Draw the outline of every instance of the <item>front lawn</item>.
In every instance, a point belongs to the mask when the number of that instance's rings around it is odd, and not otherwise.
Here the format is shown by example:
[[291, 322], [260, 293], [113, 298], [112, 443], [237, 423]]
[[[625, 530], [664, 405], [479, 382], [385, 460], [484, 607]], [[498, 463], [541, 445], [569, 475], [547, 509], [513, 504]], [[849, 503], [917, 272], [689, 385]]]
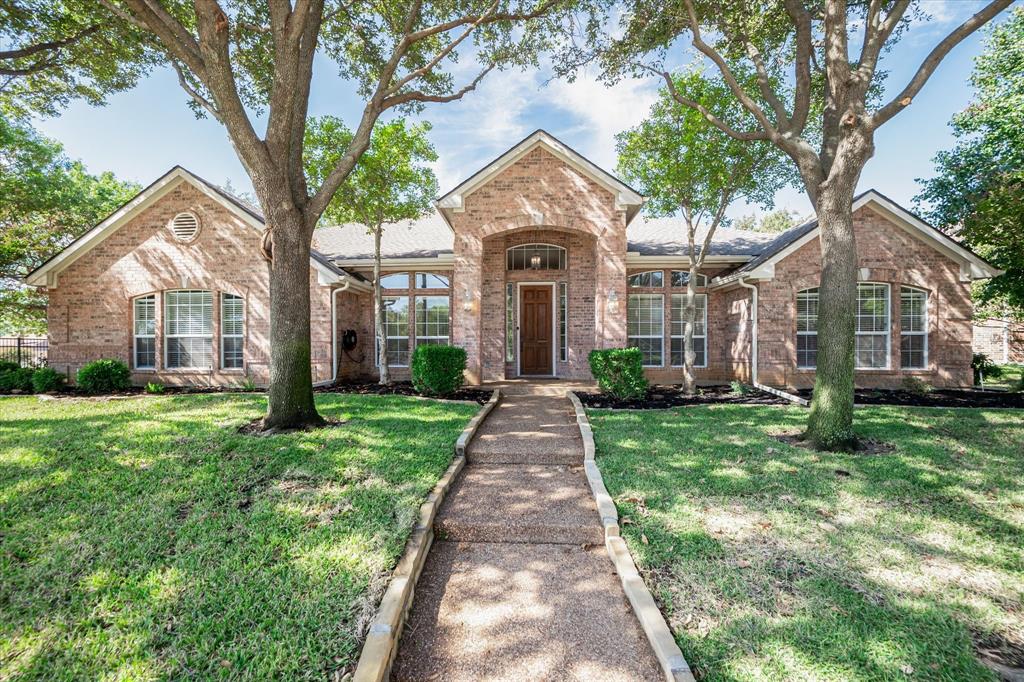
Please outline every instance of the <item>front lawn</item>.
[[998, 378], [990, 377], [985, 378], [984, 386], [987, 388], [998, 388], [1007, 389], [1017, 386], [1024, 375], [1024, 365], [1011, 363], [1010, 364], [999, 365], [1003, 372]]
[[235, 394], [48, 401], [30, 397], [0, 399], [0, 679], [325, 679], [355, 664], [362, 634], [414, 522], [420, 503], [450, 462], [456, 437], [479, 406], [394, 397], [317, 395], [323, 415], [348, 422], [338, 427], [262, 438], [237, 434], [238, 427], [263, 413], [266, 401], [260, 396]]
[[598, 464], [623, 517], [623, 532], [686, 657], [701, 680], [995, 680], [995, 676], [978, 658], [985, 649], [1007, 664], [1024, 668], [1024, 412], [1009, 410], [956, 410], [877, 407], [858, 409], [856, 416], [860, 434], [895, 445], [892, 451], [876, 455], [818, 453], [779, 442], [772, 435], [799, 431], [807, 412], [798, 408], [729, 405], [657, 411], [588, 411], [595, 431]]

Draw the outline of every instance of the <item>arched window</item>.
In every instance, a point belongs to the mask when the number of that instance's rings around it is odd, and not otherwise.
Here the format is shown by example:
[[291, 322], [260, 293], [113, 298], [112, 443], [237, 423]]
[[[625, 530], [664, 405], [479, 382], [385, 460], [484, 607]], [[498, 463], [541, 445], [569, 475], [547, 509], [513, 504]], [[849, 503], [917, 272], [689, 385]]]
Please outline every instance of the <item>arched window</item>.
[[537, 243], [514, 246], [507, 250], [507, 270], [566, 270], [566, 249], [550, 244]]
[[902, 369], [927, 369], [928, 341], [928, 327], [927, 310], [928, 292], [912, 287], [902, 286], [900, 292], [900, 363]]
[[209, 369], [213, 367], [212, 345], [213, 335], [213, 299], [211, 291], [195, 290], [179, 290], [164, 292], [164, 321], [165, 367], [169, 369]]
[[640, 272], [629, 275], [627, 282], [630, 288], [658, 288], [663, 287], [663, 271], [659, 270]]

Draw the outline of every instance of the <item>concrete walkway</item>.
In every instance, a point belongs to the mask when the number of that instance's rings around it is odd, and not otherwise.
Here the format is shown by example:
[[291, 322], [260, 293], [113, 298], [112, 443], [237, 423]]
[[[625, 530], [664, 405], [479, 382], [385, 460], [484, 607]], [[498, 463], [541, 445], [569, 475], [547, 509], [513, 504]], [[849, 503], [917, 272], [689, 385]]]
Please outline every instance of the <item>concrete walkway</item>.
[[435, 523], [437, 538], [426, 561], [393, 668], [392, 680], [660, 680], [663, 675], [604, 549], [601, 523], [583, 471], [583, 447], [570, 402], [565, 396], [567, 383], [544, 382], [536, 384], [503, 384], [503, 399], [487, 419], [468, 448], [468, 463], [446, 498]]

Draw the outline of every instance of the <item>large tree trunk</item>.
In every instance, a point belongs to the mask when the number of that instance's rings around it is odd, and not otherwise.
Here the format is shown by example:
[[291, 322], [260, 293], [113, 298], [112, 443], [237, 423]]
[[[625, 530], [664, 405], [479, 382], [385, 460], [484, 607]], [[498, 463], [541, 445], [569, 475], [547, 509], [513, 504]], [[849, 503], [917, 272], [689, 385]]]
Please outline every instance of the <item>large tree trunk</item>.
[[320, 425], [324, 423], [315, 406], [312, 387], [310, 325], [310, 252], [312, 235], [298, 211], [287, 209], [274, 216], [268, 216], [268, 226], [272, 228], [273, 240], [272, 260], [270, 268], [270, 383], [268, 395], [268, 409], [264, 422], [265, 428], [297, 428]]
[[691, 260], [684, 310], [685, 327], [684, 334], [684, 356], [683, 379], [683, 390], [685, 394], [692, 395], [695, 391], [696, 381], [694, 373], [694, 367], [696, 356], [693, 346], [693, 335], [695, 320], [695, 282], [698, 271], [697, 265]]
[[378, 226], [374, 230], [374, 308], [375, 330], [379, 360], [379, 384], [388, 386], [391, 382], [387, 353], [385, 322], [385, 314], [381, 283], [381, 250], [382, 228]]
[[832, 450], [851, 448], [855, 443], [853, 428], [855, 327], [857, 284], [857, 259], [852, 217], [852, 199], [856, 178], [822, 183], [817, 195], [816, 210], [818, 219], [822, 269], [820, 278], [817, 325], [817, 370], [806, 436], [816, 448]]

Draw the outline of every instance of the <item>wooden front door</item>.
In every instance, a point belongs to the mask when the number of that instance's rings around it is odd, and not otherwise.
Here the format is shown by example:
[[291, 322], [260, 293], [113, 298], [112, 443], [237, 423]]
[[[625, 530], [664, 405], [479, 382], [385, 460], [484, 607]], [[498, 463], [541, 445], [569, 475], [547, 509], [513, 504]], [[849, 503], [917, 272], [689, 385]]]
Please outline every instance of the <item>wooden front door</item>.
[[552, 375], [553, 346], [552, 333], [552, 288], [546, 285], [538, 286], [523, 285], [521, 289], [520, 314], [520, 375]]

